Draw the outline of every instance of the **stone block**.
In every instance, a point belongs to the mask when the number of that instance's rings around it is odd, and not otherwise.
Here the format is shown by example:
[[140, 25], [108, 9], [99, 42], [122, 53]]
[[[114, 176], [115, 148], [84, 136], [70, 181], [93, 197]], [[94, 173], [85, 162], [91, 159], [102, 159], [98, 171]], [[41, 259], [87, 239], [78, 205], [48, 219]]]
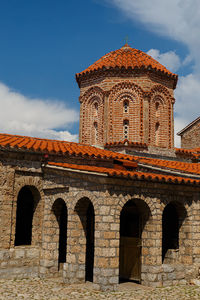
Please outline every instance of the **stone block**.
[[153, 282], [157, 281], [157, 274], [146, 273], [146, 280]]
[[171, 265], [167, 264], [163, 264], [163, 272], [168, 273], [174, 272], [174, 267]]
[[119, 278], [116, 276], [112, 276], [114, 277], [109, 277], [109, 283], [112, 284], [118, 284], [119, 282]]

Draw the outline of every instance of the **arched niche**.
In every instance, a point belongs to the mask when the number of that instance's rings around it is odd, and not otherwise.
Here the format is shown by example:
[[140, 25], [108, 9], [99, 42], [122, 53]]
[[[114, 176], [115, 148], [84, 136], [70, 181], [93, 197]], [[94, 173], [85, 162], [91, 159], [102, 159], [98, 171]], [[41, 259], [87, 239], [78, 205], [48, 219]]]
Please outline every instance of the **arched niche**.
[[60, 269], [66, 261], [67, 247], [67, 219], [68, 215], [67, 212], [67, 208], [64, 200], [60, 198], [58, 198], [53, 204], [52, 208], [52, 212], [54, 216], [54, 222], [52, 223], [52, 227], [56, 229], [56, 234], [53, 238], [56, 245], [57, 245], [54, 250], [58, 252], [54, 254], [54, 258], [56, 256], [57, 257], [58, 265], [58, 269]]
[[78, 217], [77, 221], [77, 227], [79, 230], [79, 236], [77, 241], [80, 245], [81, 256], [84, 255], [85, 259], [85, 281], [89, 281], [93, 282], [93, 278], [94, 258], [94, 245], [95, 223], [95, 217], [94, 208], [92, 203], [89, 199], [89, 198], [84, 197], [79, 200], [78, 201], [75, 207], [75, 213], [76, 211]]
[[121, 212], [120, 217], [120, 243], [119, 266], [119, 281], [132, 281], [141, 282], [141, 265], [143, 258], [144, 252], [142, 247], [143, 243], [143, 235], [149, 222], [151, 218], [150, 210], [147, 204], [143, 201], [139, 199], [132, 199], [127, 202], [124, 206]]
[[40, 227], [41, 225], [41, 211], [37, 209], [40, 199], [40, 194], [36, 187], [32, 186], [23, 186], [19, 192], [17, 198], [16, 220], [15, 235], [15, 240], [14, 245], [17, 246], [24, 245], [39, 244], [39, 237], [38, 232], [42, 231]]
[[181, 259], [182, 253], [184, 256], [185, 248], [185, 239], [187, 235], [188, 227], [187, 225], [188, 221], [187, 214], [186, 210], [182, 204], [174, 201], [167, 204], [163, 212], [162, 219], [162, 263], [176, 263], [181, 262], [182, 258]]

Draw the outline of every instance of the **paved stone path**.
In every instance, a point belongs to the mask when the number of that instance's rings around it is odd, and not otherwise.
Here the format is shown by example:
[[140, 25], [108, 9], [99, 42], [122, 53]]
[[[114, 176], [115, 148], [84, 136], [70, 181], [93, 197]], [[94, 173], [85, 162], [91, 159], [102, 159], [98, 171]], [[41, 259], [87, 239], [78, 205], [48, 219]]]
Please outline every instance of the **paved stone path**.
[[200, 299], [200, 286], [190, 285], [161, 288], [150, 288], [130, 283], [120, 284], [117, 292], [102, 292], [94, 290], [91, 284], [88, 283], [84, 284], [68, 285], [63, 283], [61, 278], [51, 279], [43, 279], [36, 278], [32, 279], [0, 279], [0, 300], [10, 299], [15, 300], [15, 299], [54, 300], [60, 299], [64, 300], [79, 299], [96, 300], [94, 299], [119, 300], [157, 300], [169, 300]]

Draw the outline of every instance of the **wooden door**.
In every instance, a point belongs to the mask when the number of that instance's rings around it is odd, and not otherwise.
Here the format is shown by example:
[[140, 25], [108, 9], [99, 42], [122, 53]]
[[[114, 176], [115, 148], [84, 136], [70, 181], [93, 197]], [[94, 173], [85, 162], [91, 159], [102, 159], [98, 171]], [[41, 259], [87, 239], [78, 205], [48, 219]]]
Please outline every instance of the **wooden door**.
[[141, 280], [141, 240], [140, 238], [130, 237], [121, 236], [120, 243], [120, 268], [119, 270], [121, 279], [139, 281]]

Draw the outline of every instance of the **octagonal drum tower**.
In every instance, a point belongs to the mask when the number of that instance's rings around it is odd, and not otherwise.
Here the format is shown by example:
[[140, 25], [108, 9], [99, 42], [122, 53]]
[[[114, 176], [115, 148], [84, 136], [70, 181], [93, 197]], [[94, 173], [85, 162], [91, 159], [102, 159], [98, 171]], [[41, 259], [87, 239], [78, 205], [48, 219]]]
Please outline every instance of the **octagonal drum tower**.
[[79, 139], [80, 143], [104, 147], [108, 148], [114, 145], [124, 145], [127, 143], [132, 146], [168, 149], [173, 149], [174, 145], [174, 125], [173, 118], [174, 92], [177, 82], [178, 76], [172, 73], [150, 56], [139, 50], [132, 48], [126, 43], [122, 48], [111, 52], [105, 55], [85, 70], [75, 75], [80, 89], [80, 126]]

